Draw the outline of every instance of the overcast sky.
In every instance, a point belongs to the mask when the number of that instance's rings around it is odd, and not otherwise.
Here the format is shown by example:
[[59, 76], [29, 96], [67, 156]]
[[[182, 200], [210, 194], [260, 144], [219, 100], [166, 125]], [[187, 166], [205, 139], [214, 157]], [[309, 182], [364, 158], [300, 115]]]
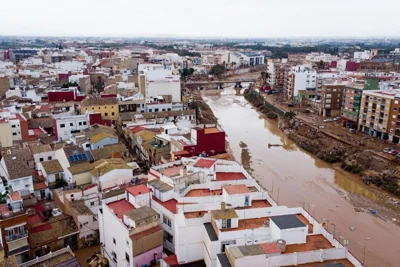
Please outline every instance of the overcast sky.
[[163, 37], [167, 36], [176, 37], [287, 37], [340, 36], [359, 37], [370, 36], [400, 36], [400, 0], [334, 0], [330, 1], [322, 0], [169, 0], [70, 0], [66, 1], [42, 0], [3, 0], [0, 6], [0, 35], [32, 35], [55, 36], [118, 36], [129, 37], [148, 36]]

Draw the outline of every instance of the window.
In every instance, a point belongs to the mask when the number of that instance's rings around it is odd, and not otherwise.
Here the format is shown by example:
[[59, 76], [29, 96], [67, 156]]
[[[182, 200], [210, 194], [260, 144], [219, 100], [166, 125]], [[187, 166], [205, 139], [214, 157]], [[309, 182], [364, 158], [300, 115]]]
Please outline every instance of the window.
[[12, 125], [12, 128], [15, 128], [16, 126], [17, 125]]
[[125, 252], [125, 258], [128, 263], [130, 262], [130, 259], [128, 253]]
[[152, 112], [152, 109], [149, 109], [149, 112]]
[[93, 206], [95, 205], [95, 202], [90, 202], [90, 205]]
[[232, 228], [231, 227], [231, 219], [223, 219], [222, 222], [222, 229]]
[[105, 113], [105, 116], [108, 116], [108, 113]]
[[117, 239], [113, 238], [113, 243], [116, 244], [116, 240]]
[[82, 122], [79, 122], [79, 126], [82, 126]]
[[116, 115], [114, 114], [116, 113], [112, 112], [112, 116]]
[[65, 124], [60, 124], [60, 128], [65, 128]]
[[157, 112], [160, 110], [157, 108], [156, 107], [154, 111]]
[[126, 240], [126, 245], [128, 249], [129, 247], [129, 242], [130, 241]]
[[70, 123], [70, 126], [73, 126], [73, 123]]
[[83, 125], [87, 125], [87, 122], [83, 122]]
[[14, 136], [18, 135], [16, 134], [18, 133], [13, 133]]
[[45, 160], [42, 158], [40, 158], [40, 162], [43, 162]]
[[93, 235], [91, 234], [90, 234], [86, 236], [87, 241], [88, 240], [92, 239]]
[[96, 222], [97, 221], [96, 217], [93, 216], [93, 222]]
[[49, 155], [48, 160], [52, 160], [52, 157], [50, 156]]
[[101, 108], [102, 107], [98, 107], [99, 111]]
[[87, 144], [85, 145], [87, 149], [88, 148], [90, 147], [90, 144]]

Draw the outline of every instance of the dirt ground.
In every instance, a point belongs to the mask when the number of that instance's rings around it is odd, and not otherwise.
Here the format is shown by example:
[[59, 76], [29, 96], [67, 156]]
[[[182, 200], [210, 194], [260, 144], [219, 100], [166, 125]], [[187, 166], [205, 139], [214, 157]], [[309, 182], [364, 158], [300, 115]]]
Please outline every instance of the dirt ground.
[[100, 246], [94, 246], [90, 247], [87, 247], [79, 250], [75, 250], [74, 252], [77, 259], [81, 267], [85, 267], [89, 266], [88, 262], [87, 261], [92, 255], [96, 253], [96, 254], [100, 253]]

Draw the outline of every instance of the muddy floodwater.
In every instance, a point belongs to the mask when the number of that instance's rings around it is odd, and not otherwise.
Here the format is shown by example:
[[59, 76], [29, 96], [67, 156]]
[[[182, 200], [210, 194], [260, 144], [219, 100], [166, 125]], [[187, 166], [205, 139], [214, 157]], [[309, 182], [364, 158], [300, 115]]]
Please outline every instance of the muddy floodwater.
[[[339, 239], [349, 239], [349, 250], [361, 261], [365, 261], [365, 265], [381, 267], [387, 266], [396, 267], [400, 266], [400, 228], [388, 220], [384, 220], [367, 212], [356, 212], [348, 196], [361, 196], [378, 202], [375, 194], [356, 177], [320, 160], [301, 149], [284, 135], [277, 127], [277, 121], [265, 119], [241, 96], [232, 88], [224, 88], [220, 95], [207, 95], [206, 91], [204, 98], [215, 114], [221, 127], [225, 130], [230, 147], [236, 160], [241, 162], [252, 174], [270, 193], [279, 204], [291, 207], [296, 206], [304, 206], [318, 221], [327, 220], [330, 233], [335, 232], [335, 236]], [[268, 146], [268, 144], [281, 145], [281, 146]], [[352, 226], [355, 230], [351, 231]]]

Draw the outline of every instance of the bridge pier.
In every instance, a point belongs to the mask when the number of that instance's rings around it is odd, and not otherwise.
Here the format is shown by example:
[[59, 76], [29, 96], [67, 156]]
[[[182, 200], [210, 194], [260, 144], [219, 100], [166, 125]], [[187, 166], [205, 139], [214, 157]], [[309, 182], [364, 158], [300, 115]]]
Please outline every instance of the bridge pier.
[[217, 89], [223, 89], [222, 84], [223, 83], [217, 83]]
[[242, 88], [241, 82], [237, 82], [236, 81], [234, 89], [235, 88]]

